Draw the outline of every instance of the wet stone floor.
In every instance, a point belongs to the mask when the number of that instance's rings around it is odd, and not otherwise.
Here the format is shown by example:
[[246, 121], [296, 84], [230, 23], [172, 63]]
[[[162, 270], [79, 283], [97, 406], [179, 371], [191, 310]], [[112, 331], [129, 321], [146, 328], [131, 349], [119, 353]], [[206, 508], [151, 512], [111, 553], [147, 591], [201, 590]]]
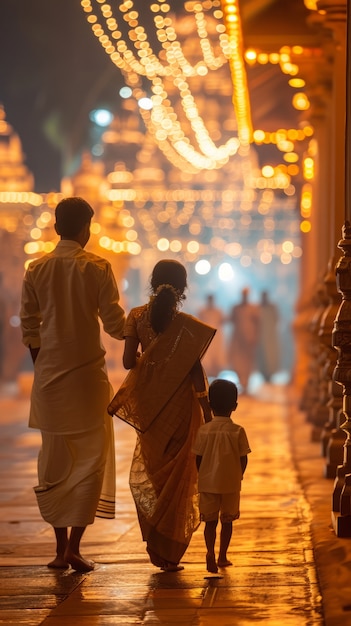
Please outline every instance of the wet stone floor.
[[51, 529], [40, 518], [32, 489], [36, 476], [36, 457], [40, 442], [39, 434], [26, 428], [28, 401], [24, 399], [0, 398], [2, 444], [0, 494], [0, 623], [9, 626], [114, 626], [123, 625], [244, 626], [260, 623], [270, 626], [318, 626], [323, 624], [322, 605], [313, 557], [310, 529], [311, 513], [300, 486], [290, 454], [289, 434], [284, 404], [280, 402], [261, 402], [257, 399], [243, 397], [234, 418], [246, 428], [252, 451], [244, 481], [241, 502], [241, 517], [235, 524], [229, 556], [234, 566], [219, 570], [218, 576], [206, 572], [203, 524], [196, 532], [182, 562], [185, 570], [175, 573], [162, 573], [149, 563], [140, 535], [133, 503], [128, 486], [128, 471], [135, 438], [133, 429], [115, 420], [117, 468], [117, 504], [115, 521], [99, 520], [87, 530], [82, 542], [82, 553], [96, 562], [95, 570], [87, 574], [78, 574], [71, 570], [55, 572], [45, 566], [52, 557], [54, 543]]

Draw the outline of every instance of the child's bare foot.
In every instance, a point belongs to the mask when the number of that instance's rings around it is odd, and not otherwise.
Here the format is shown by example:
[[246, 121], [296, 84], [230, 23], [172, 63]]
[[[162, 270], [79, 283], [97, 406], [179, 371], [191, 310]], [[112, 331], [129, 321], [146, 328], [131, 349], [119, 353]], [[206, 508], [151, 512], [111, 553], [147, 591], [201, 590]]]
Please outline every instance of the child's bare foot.
[[218, 563], [218, 567], [222, 568], [230, 566], [234, 565], [233, 564], [232, 562], [225, 558], [226, 559], [222, 559], [224, 560], [218, 559], [217, 565]]
[[216, 556], [207, 554], [206, 557], [207, 571], [212, 573], [216, 573], [218, 572], [218, 568], [216, 562], [215, 557]]
[[53, 568], [62, 569], [66, 569], [70, 566], [66, 559], [62, 556], [56, 556], [52, 561], [47, 564], [48, 567]]
[[86, 572], [94, 570], [94, 562], [90, 560], [85, 559], [79, 554], [75, 554], [66, 550], [65, 555], [66, 561], [70, 564], [73, 569], [79, 572]]

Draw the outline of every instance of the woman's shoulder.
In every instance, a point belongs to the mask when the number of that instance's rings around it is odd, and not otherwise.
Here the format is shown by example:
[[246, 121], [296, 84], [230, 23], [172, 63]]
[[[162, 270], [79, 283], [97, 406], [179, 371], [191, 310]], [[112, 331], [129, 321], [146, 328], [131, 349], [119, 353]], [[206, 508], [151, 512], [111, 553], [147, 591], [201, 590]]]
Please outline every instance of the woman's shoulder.
[[147, 305], [146, 304], [135, 307], [133, 307], [130, 311], [128, 315], [128, 317], [138, 319], [144, 315], [146, 313], [147, 309]]

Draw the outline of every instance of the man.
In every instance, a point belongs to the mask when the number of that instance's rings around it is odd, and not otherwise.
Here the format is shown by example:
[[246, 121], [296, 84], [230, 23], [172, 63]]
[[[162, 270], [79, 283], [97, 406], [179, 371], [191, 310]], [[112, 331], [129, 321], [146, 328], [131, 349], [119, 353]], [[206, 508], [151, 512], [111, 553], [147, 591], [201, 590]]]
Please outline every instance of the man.
[[258, 306], [249, 301], [249, 288], [244, 288], [241, 293], [242, 297], [241, 302], [233, 307], [230, 313], [227, 321], [231, 322], [234, 326], [229, 343], [228, 360], [229, 368], [235, 372], [238, 376], [242, 394], [248, 394], [250, 376], [254, 371], [256, 367], [257, 351], [257, 347], [259, 339], [260, 325], [260, 311]]
[[210, 326], [216, 329], [216, 333], [207, 351], [202, 360], [202, 364], [208, 377], [216, 377], [222, 370], [226, 369], [226, 363], [223, 332], [222, 327], [225, 321], [225, 318], [221, 309], [216, 306], [214, 294], [209, 294], [206, 299], [206, 304], [198, 313], [198, 318]]
[[93, 523], [96, 513], [102, 517], [114, 517], [114, 489], [115, 483], [113, 433], [113, 423], [106, 410], [111, 398], [111, 389], [105, 367], [105, 351], [101, 343], [99, 317], [105, 331], [113, 337], [122, 340], [125, 315], [119, 303], [119, 293], [109, 262], [84, 250], [90, 236], [90, 224], [94, 211], [83, 198], [71, 197], [60, 201], [55, 210], [55, 230], [61, 238], [54, 251], [31, 263], [24, 277], [21, 307], [21, 324], [24, 343], [30, 350], [34, 365], [34, 378], [31, 399], [29, 426], [41, 430], [42, 444], [38, 460], [38, 486], [34, 488], [42, 517], [53, 526], [56, 537], [56, 557], [47, 566], [59, 568], [71, 567], [81, 572], [93, 569], [93, 563], [80, 555], [80, 541], [87, 525]]

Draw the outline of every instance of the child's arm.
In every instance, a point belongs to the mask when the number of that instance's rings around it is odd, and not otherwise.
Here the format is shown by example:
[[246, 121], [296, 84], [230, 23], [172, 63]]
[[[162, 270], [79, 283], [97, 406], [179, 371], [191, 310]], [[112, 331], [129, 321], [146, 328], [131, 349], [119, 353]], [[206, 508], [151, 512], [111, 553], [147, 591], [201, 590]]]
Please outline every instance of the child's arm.
[[240, 457], [240, 461], [242, 470], [242, 475], [244, 476], [245, 471], [247, 466], [248, 460], [248, 459], [247, 455], [245, 455]]
[[196, 455], [196, 465], [198, 470], [199, 470], [202, 458], [202, 456], [198, 455]]

